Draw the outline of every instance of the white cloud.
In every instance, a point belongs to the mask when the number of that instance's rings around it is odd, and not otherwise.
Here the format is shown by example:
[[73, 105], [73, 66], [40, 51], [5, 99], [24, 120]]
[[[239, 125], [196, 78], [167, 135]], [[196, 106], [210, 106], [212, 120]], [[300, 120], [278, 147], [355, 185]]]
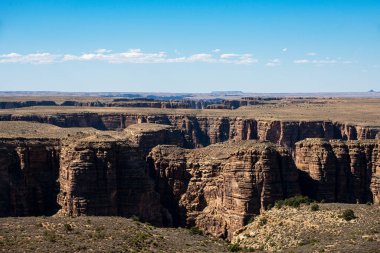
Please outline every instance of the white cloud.
[[271, 59], [273, 60], [269, 60], [266, 64], [267, 67], [275, 67], [281, 65], [281, 61], [278, 59]]
[[295, 60], [294, 63], [297, 64], [305, 64], [310, 63], [310, 61], [306, 59], [298, 59], [300, 60]]
[[336, 59], [332, 59], [328, 57], [324, 59], [314, 59], [316, 60], [302, 59], [294, 60], [293, 62], [296, 64], [306, 64], [323, 65], [342, 64], [351, 64], [352, 62], [353, 61], [344, 60]]
[[212, 50], [212, 52], [217, 53], [221, 52], [221, 49], [216, 49]]
[[112, 50], [104, 49], [98, 49], [94, 52], [99, 53], [108, 53], [112, 52]]
[[185, 61], [186, 62], [214, 62], [215, 60], [211, 54], [199, 53], [201, 54], [195, 54], [188, 57], [187, 58]]
[[254, 57], [250, 54], [236, 54], [231, 53], [227, 54], [224, 54], [220, 55], [220, 60], [219, 58], [218, 62], [222, 63], [226, 63], [243, 64], [253, 64], [258, 62], [258, 60], [253, 58]]
[[16, 53], [10, 53], [8, 54], [4, 54], [0, 55], [0, 63], [26, 63], [39, 64], [43, 64], [52, 63], [59, 59], [60, 57], [59, 55], [55, 55], [48, 53], [38, 53], [28, 54], [24, 55]]
[[283, 48], [282, 50], [283, 52], [287, 52], [288, 50], [288, 48]]
[[26, 54], [24, 55], [16, 53], [12, 53], [0, 55], [0, 63], [20, 63], [41, 64], [67, 62], [77, 61], [84, 62], [97, 61], [111, 63], [136, 63], [140, 64], [145, 63], [193, 63], [197, 62], [212, 63], [244, 64], [252, 64], [257, 62], [257, 60], [253, 58], [251, 54], [234, 54], [236, 53], [224, 54], [218, 56], [206, 53], [198, 53], [187, 56], [179, 57], [169, 57], [166, 52], [161, 51], [152, 53], [146, 53], [139, 49], [130, 49], [125, 52], [116, 53], [106, 49], [99, 49], [91, 53], [85, 53], [77, 55], [73, 54], [53, 55], [55, 54], [46, 53]]
[[317, 56], [318, 54], [314, 52], [310, 52], [305, 55], [312, 56]]
[[225, 59], [237, 57], [240, 55], [238, 54], [229, 53], [227, 54], [222, 54], [220, 57], [220, 58]]
[[[324, 60], [315, 60], [311, 61], [312, 63], [317, 64], [335, 64], [339, 62], [336, 60], [330, 59], [326, 59]], [[341, 63], [340, 61], [339, 63]]]

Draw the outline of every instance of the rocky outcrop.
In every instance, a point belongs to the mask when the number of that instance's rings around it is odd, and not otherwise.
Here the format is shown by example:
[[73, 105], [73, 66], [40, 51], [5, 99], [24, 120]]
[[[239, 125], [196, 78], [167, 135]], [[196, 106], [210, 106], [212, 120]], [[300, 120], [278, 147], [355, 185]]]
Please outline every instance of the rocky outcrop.
[[130, 217], [136, 214], [141, 219], [161, 226], [163, 220], [159, 194], [155, 191], [154, 182], [148, 175], [146, 167], [145, 157], [151, 148], [161, 143], [183, 145], [184, 138], [181, 132], [169, 126], [149, 124], [130, 125], [125, 131], [110, 135], [92, 135], [75, 141], [71, 139], [63, 142], [60, 159], [60, 193], [58, 199], [61, 208], [60, 213], [68, 216], [91, 215], [117, 215]]
[[58, 202], [61, 207], [60, 214], [72, 216], [89, 215], [101, 215], [116, 216], [116, 215], [129, 217], [133, 215], [137, 215], [142, 219], [158, 225], [162, 223], [159, 195], [155, 192], [153, 182], [147, 176], [144, 158], [136, 145], [131, 145], [126, 142], [107, 137], [95, 137], [92, 136], [75, 142], [69, 142], [63, 145], [61, 153], [59, 183], [60, 181], [60, 192], [58, 198]]
[[296, 167], [301, 170], [300, 180], [302, 191], [313, 198], [320, 200], [325, 200], [331, 202], [349, 202], [353, 203], [358, 202], [362, 203], [371, 202], [379, 203], [379, 170], [378, 166], [379, 150], [379, 141], [372, 140], [360, 141], [350, 141], [332, 140], [328, 141], [321, 139], [307, 139], [296, 144]]
[[291, 151], [294, 156], [295, 143], [306, 138], [316, 138], [352, 140], [380, 139], [380, 129], [375, 127], [359, 126], [329, 121], [289, 121], [257, 119], [246, 117], [228, 117], [208, 116], [185, 114], [164, 114], [152, 115], [147, 112], [138, 114], [122, 113], [65, 113], [43, 114], [39, 115], [33, 114], [0, 114], [0, 121], [31, 121], [51, 124], [62, 127], [92, 127], [101, 130], [121, 130], [133, 124], [144, 123], [149, 123], [171, 125], [182, 131], [186, 138], [187, 146], [192, 148], [203, 147], [213, 144], [229, 140], [247, 140], [256, 139], [264, 141], [267, 140], [273, 143], [282, 145]]
[[230, 238], [233, 232], [247, 224], [248, 220], [259, 213], [276, 200], [295, 195], [299, 193], [298, 180], [298, 175], [292, 159], [285, 149], [267, 142], [263, 143], [251, 141], [243, 142], [229, 142], [210, 146], [206, 148], [191, 150], [184, 149], [173, 146], [157, 146], [151, 152], [148, 158], [151, 173], [156, 181], [157, 189], [160, 194], [163, 206], [169, 211], [172, 223], [176, 226], [196, 226], [207, 232], [216, 236]]
[[124, 131], [129, 141], [138, 145], [139, 149], [143, 151], [143, 156], [146, 156], [152, 148], [160, 144], [176, 145], [181, 147], [185, 146], [185, 141], [184, 136], [181, 131], [173, 127], [168, 125], [164, 125], [147, 123], [141, 123], [128, 126]]
[[59, 188], [57, 183], [59, 164], [59, 144], [57, 140], [47, 139], [26, 140], [24, 139], [0, 139], [0, 216], [17, 216], [50, 215], [55, 213], [58, 209], [56, 198]]
[[150, 148], [160, 143], [183, 145], [184, 138], [180, 131], [166, 125], [162, 126], [147, 124], [132, 125], [125, 131], [116, 132], [114, 131], [104, 132], [83, 128], [61, 128], [44, 124], [22, 122], [18, 123], [6, 122], [1, 122], [0, 129], [4, 128], [0, 135], [8, 137], [0, 139], [0, 216], [52, 215], [60, 208], [60, 214], [72, 216], [87, 215], [117, 215], [129, 217], [135, 215], [154, 224], [162, 225], [161, 207], [158, 194], [155, 190], [154, 181], [148, 176], [145, 158]]
[[18, 108], [36, 106], [57, 106], [56, 102], [52, 101], [0, 101], [0, 109], [7, 109]]

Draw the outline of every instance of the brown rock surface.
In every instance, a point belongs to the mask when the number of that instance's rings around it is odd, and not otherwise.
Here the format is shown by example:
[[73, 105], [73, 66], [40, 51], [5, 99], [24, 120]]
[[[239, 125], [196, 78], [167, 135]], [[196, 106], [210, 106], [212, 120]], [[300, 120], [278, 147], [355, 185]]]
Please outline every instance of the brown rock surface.
[[54, 140], [44, 139], [34, 140], [12, 139], [0, 139], [0, 216], [49, 215], [53, 214], [58, 208], [56, 201], [56, 196], [59, 189], [56, 181], [58, 176], [59, 162], [59, 142]]
[[296, 167], [302, 171], [300, 179], [302, 191], [310, 196], [319, 200], [323, 199], [330, 202], [349, 202], [353, 203], [357, 202], [364, 203], [371, 201], [378, 203], [379, 189], [378, 171], [379, 141], [375, 140], [355, 141], [350, 141], [332, 140], [328, 141], [321, 139], [307, 139], [296, 144]]
[[119, 140], [109, 136], [91, 136], [86, 138], [75, 141], [66, 142], [62, 145], [60, 164], [60, 174], [59, 178], [60, 186], [60, 193], [58, 198], [58, 202], [61, 207], [60, 213], [66, 215], [72, 216], [89, 215], [129, 216], [136, 215], [143, 219], [159, 225], [161, 224], [161, 212], [159, 200], [159, 196], [154, 190], [154, 184], [146, 174], [144, 157], [136, 145], [129, 144], [128, 142]]
[[[132, 108], [127, 111], [113, 112], [107, 112], [92, 110], [87, 112], [72, 109], [63, 108], [61, 114], [53, 111], [48, 113], [23, 113], [19, 114], [14, 111], [9, 114], [0, 112], [0, 121], [32, 121], [51, 124], [62, 127], [91, 127], [100, 130], [120, 130], [134, 124], [143, 123], [165, 124], [173, 126], [185, 134], [186, 142], [188, 147], [202, 147], [229, 140], [249, 140], [253, 139], [264, 140], [268, 140], [276, 144], [282, 145], [289, 149], [294, 155], [295, 143], [306, 138], [318, 138], [352, 140], [376, 139], [380, 137], [379, 132], [379, 128], [375, 126], [366, 126], [357, 124], [334, 122], [330, 120], [302, 120], [298, 119], [290, 120], [286, 120], [259, 118], [245, 115], [242, 110], [239, 115], [237, 110], [233, 115], [226, 116], [224, 115], [219, 115], [212, 110], [209, 114], [203, 113], [194, 113], [190, 111], [169, 109], [162, 109], [156, 114], [152, 112], [144, 110], [138, 112]], [[106, 111], [110, 109], [115, 110], [119, 108], [100, 108]]]
[[292, 159], [285, 149], [267, 142], [261, 143], [254, 141], [240, 141], [238, 142], [229, 142], [212, 145], [208, 147], [194, 150], [188, 150], [172, 146], [157, 146], [152, 150], [148, 159], [152, 173], [155, 174], [156, 182], [163, 206], [167, 208], [172, 217], [174, 225], [196, 226], [213, 235], [230, 238], [233, 232], [245, 225], [250, 218], [264, 210], [269, 204], [273, 204], [275, 200], [294, 195], [299, 193], [297, 172]]
[[[154, 183], [148, 176], [145, 159], [148, 149], [160, 143], [183, 145], [183, 135], [172, 127], [148, 124], [141, 124], [137, 126], [130, 126], [125, 132], [106, 131], [102, 132], [89, 128], [62, 128], [46, 124], [23, 122], [0, 122], [0, 216], [46, 215], [55, 213], [58, 209], [58, 203], [61, 207], [60, 214], [73, 216], [84, 215], [115, 215], [128, 216], [137, 215], [142, 219], [157, 224], [162, 224], [159, 196], [154, 189]], [[56, 197], [59, 191], [58, 202]]]

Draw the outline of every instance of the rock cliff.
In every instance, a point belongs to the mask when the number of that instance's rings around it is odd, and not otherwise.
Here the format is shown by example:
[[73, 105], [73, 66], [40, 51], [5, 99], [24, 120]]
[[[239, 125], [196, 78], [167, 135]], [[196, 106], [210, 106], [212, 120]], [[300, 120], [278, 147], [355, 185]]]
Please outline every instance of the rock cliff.
[[246, 225], [250, 218], [258, 214], [276, 200], [299, 194], [298, 175], [292, 158], [284, 148], [266, 142], [262, 143], [251, 141], [240, 141], [212, 145], [208, 147], [194, 150], [183, 149], [175, 146], [157, 146], [151, 152], [148, 158], [151, 173], [155, 179], [158, 192], [160, 193], [163, 206], [169, 211], [174, 226], [197, 226], [208, 233], [221, 237], [230, 238], [233, 232]]
[[0, 121], [31, 121], [51, 124], [62, 127], [92, 127], [101, 130], [118, 130], [126, 128], [130, 125], [141, 123], [149, 123], [170, 125], [175, 127], [184, 133], [188, 147], [197, 148], [229, 140], [248, 140], [257, 139], [262, 141], [267, 140], [273, 143], [282, 145], [287, 148], [294, 154], [295, 143], [306, 138], [318, 138], [351, 140], [380, 139], [380, 129], [376, 127], [363, 126], [329, 121], [308, 121], [296, 120], [292, 121], [276, 120], [258, 119], [246, 117], [230, 117], [206, 116], [186, 114], [160, 114], [152, 115], [148, 113], [144, 114], [122, 113], [89, 113], [65, 113], [43, 114], [0, 114]]
[[144, 158], [138, 147], [127, 142], [123, 141], [107, 136], [91, 136], [86, 138], [75, 141], [65, 142], [62, 147], [61, 153], [59, 181], [60, 183], [60, 192], [58, 198], [58, 202], [61, 207], [60, 212], [62, 214], [71, 216], [92, 215], [124, 216], [128, 217], [135, 215], [154, 224], [161, 225], [161, 212], [159, 200], [159, 196], [154, 190], [153, 181], [147, 176]]
[[56, 198], [59, 188], [57, 183], [59, 164], [59, 143], [57, 140], [45, 139], [27, 140], [23, 139], [0, 139], [0, 216], [13, 216], [50, 215], [55, 213], [58, 209]]
[[[319, 121], [309, 122], [267, 121], [242, 118], [171, 115], [107, 115], [84, 113], [76, 115], [72, 114], [35, 115], [28, 119], [52, 122], [72, 127], [63, 128], [47, 124], [9, 121], [0, 121], [0, 216], [52, 215], [58, 211], [61, 215], [76, 216], [84, 215], [137, 216], [156, 225], [198, 227], [210, 234], [230, 239], [233, 232], [246, 225], [249, 220], [279, 199], [302, 193], [318, 200], [333, 202], [369, 202], [380, 203], [380, 140], [331, 140], [306, 138], [312, 136], [319, 136], [330, 139], [338, 135], [344, 139], [374, 137], [373, 132], [357, 127], [337, 128], [336, 123]], [[113, 129], [124, 128], [117, 131], [101, 131], [85, 127], [90, 125], [99, 127], [98, 123]], [[26, 115], [11, 115], [22, 120]], [[202, 147], [197, 149], [185, 149], [185, 147]], [[293, 144], [300, 139], [304, 140]]]
[[328, 141], [321, 139], [307, 139], [296, 144], [296, 167], [301, 170], [300, 182], [303, 192], [312, 197], [319, 200], [323, 199], [330, 202], [349, 202], [353, 203], [358, 202], [362, 203], [371, 202], [379, 203], [379, 141], [375, 140], [357, 141], [352, 141], [332, 140]]
[[117, 215], [129, 217], [135, 215], [154, 224], [162, 225], [160, 198], [154, 187], [154, 181], [148, 176], [145, 158], [150, 148], [160, 143], [182, 145], [184, 140], [183, 135], [177, 130], [172, 127], [147, 124], [140, 124], [119, 132], [112, 131], [102, 132], [86, 128], [61, 128], [45, 124], [21, 122], [0, 122], [0, 188], [0, 216], [52, 215], [59, 210], [60, 214], [72, 216], [87, 215]]
[[130, 125], [125, 131], [107, 135], [103, 133], [87, 136], [75, 140], [71, 139], [63, 141], [61, 151], [59, 180], [60, 184], [60, 192], [58, 198], [58, 202], [61, 207], [60, 213], [68, 216], [93, 215], [116, 215], [129, 217], [135, 215], [141, 219], [157, 225], [162, 225], [163, 220], [159, 194], [155, 191], [154, 182], [148, 175], [145, 158], [150, 149], [160, 143], [182, 145], [184, 140], [183, 135], [177, 130], [170, 126], [153, 124]]

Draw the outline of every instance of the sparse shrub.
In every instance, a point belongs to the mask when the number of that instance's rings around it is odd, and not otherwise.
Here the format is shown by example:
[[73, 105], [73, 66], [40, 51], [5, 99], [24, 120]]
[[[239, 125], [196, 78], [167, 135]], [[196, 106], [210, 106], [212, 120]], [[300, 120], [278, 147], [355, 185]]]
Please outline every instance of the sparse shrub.
[[95, 232], [93, 236], [93, 237], [97, 239], [104, 239], [106, 235], [105, 230], [104, 232], [105, 228], [104, 226], [98, 226], [95, 228]]
[[369, 201], [365, 204], [368, 205], [372, 205], [372, 202]]
[[54, 231], [50, 231], [46, 230], [45, 232], [44, 230], [44, 235], [46, 239], [50, 242], [54, 242], [53, 243], [57, 241], [55, 232]]
[[249, 218], [251, 219], [248, 220], [248, 224], [252, 223], [255, 219], [255, 217], [253, 216]]
[[240, 244], [234, 243], [236, 244], [232, 244], [228, 245], [228, 251], [233, 252], [238, 252], [242, 250], [242, 248], [238, 245]]
[[73, 228], [70, 224], [66, 223], [65, 222], [64, 227], [67, 232], [69, 232], [73, 231]]
[[319, 211], [320, 208], [318, 204], [314, 203], [315, 204], [312, 204], [310, 208], [311, 208], [311, 211]]
[[134, 215], [130, 217], [132, 218], [131, 219], [136, 222], [140, 222], [140, 220], [138, 216]]
[[149, 237], [149, 234], [142, 232], [138, 232], [138, 233], [133, 236], [133, 237], [129, 239], [129, 244], [130, 244], [138, 248], [142, 248], [144, 246], [145, 242]]
[[260, 217], [259, 224], [261, 226], [263, 226], [267, 224], [267, 218], [263, 217], [261, 219]]
[[105, 230], [105, 227], [103, 226], [97, 226], [95, 229], [96, 232], [99, 232]]
[[297, 208], [302, 204], [310, 204], [311, 202], [311, 200], [306, 196], [296, 195], [298, 196], [291, 197], [283, 200], [279, 200], [275, 202], [275, 207], [279, 209], [280, 208], [283, 206], [288, 206]]
[[273, 204], [268, 204], [267, 207], [266, 211], [267, 210], [269, 210], [273, 208]]
[[349, 221], [354, 219], [357, 218], [355, 215], [354, 211], [351, 209], [346, 209], [346, 211], [345, 209], [341, 215], [339, 215], [339, 217], [345, 219], [343, 220]]
[[203, 231], [199, 229], [200, 228], [193, 226], [195, 227], [191, 227], [190, 229], [190, 233], [193, 235], [203, 235]]
[[326, 202], [325, 199], [323, 199], [319, 202], [321, 203], [325, 203]]
[[83, 251], [87, 250], [87, 246], [85, 245], [80, 245], [76, 247], [76, 250], [79, 251]]

